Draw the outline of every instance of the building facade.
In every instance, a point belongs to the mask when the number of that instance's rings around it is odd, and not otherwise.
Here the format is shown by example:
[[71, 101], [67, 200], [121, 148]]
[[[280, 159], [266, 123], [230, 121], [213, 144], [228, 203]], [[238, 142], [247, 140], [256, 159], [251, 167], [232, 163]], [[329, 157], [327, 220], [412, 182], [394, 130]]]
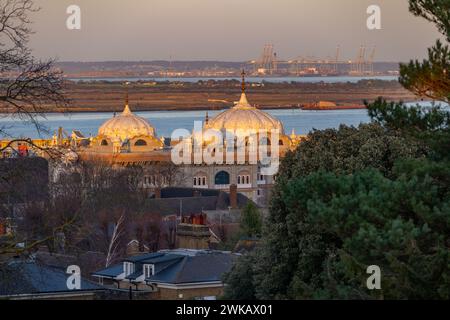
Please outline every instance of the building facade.
[[[274, 183], [274, 172], [267, 173], [267, 159], [279, 161], [287, 151], [295, 149], [304, 137], [296, 134], [286, 135], [281, 121], [250, 104], [247, 99], [244, 76], [243, 74], [241, 98], [234, 106], [210, 119], [207, 114], [200, 129], [186, 134], [178, 139], [168, 139], [157, 135], [156, 131], [149, 121], [136, 115], [131, 111], [127, 96], [123, 112], [108, 120], [99, 127], [97, 137], [85, 138], [77, 131], [63, 139], [63, 129], [53, 139], [46, 141], [37, 141], [38, 145], [61, 150], [63, 162], [51, 162], [50, 178], [55, 183], [60, 175], [78, 162], [97, 162], [116, 167], [139, 166], [143, 168], [141, 187], [151, 193], [158, 188], [172, 186], [229, 191], [231, 185], [236, 185], [239, 193], [243, 194], [261, 206], [265, 206], [270, 196], [270, 191]], [[180, 162], [174, 161], [174, 156], [184, 160]], [[27, 152], [22, 145], [21, 152]]]
[[[127, 99], [122, 113], [106, 121], [98, 130], [98, 135], [90, 140], [89, 144], [76, 148], [81, 161], [105, 161], [117, 166], [141, 165], [147, 170], [142, 179], [142, 187], [151, 191], [156, 188], [169, 186], [167, 182], [154, 171], [155, 166], [167, 164], [176, 164], [178, 173], [177, 179], [171, 178], [172, 183], [178, 186], [229, 191], [231, 185], [236, 185], [239, 192], [263, 206], [267, 203], [274, 180], [273, 174], [264, 174], [264, 167], [262, 156], [265, 151], [266, 158], [281, 159], [288, 150], [294, 149], [303, 137], [294, 134], [286, 135], [283, 125], [279, 120], [249, 103], [245, 90], [245, 81], [243, 77], [241, 99], [231, 108], [210, 119], [207, 114], [201, 128], [168, 143], [163, 137], [159, 137], [150, 122], [132, 113]], [[182, 159], [181, 163], [174, 160], [174, 156]], [[273, 136], [276, 140], [272, 141]]]

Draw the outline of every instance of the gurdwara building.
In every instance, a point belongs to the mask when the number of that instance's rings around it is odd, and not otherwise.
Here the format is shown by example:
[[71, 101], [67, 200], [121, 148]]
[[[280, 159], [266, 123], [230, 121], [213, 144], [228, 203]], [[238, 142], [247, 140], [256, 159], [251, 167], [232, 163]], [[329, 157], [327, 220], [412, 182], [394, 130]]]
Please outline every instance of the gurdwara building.
[[[80, 161], [100, 161], [117, 167], [140, 166], [144, 168], [141, 186], [151, 193], [156, 189], [174, 184], [185, 187], [229, 191], [231, 186], [237, 187], [237, 191], [260, 205], [265, 205], [270, 194], [279, 160], [290, 150], [294, 149], [304, 137], [296, 134], [287, 135], [281, 121], [250, 104], [247, 99], [244, 78], [240, 100], [231, 108], [210, 119], [207, 114], [200, 128], [171, 139], [158, 136], [156, 131], [149, 121], [133, 113], [126, 98], [124, 110], [102, 124], [98, 130], [98, 135], [88, 140], [88, 143], [78, 144], [72, 146]], [[159, 175], [161, 166], [175, 166], [178, 173], [178, 179], [170, 179]]]

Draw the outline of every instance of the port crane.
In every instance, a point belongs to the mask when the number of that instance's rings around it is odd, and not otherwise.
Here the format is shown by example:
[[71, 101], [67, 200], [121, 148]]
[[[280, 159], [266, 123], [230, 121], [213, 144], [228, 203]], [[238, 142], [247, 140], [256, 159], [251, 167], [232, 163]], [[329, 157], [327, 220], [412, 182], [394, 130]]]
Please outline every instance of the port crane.
[[361, 45], [354, 60], [341, 60], [342, 47], [337, 44], [335, 55], [324, 58], [319, 58], [309, 55], [300, 55], [293, 59], [287, 60], [280, 59], [274, 49], [273, 44], [265, 44], [261, 55], [258, 59], [247, 62], [253, 66], [254, 74], [264, 75], [283, 74], [293, 74], [297, 76], [314, 74], [321, 75], [338, 74], [346, 69], [352, 75], [372, 75], [374, 71], [373, 63], [376, 49], [374, 45], [371, 53], [366, 57], [368, 50], [365, 45]]

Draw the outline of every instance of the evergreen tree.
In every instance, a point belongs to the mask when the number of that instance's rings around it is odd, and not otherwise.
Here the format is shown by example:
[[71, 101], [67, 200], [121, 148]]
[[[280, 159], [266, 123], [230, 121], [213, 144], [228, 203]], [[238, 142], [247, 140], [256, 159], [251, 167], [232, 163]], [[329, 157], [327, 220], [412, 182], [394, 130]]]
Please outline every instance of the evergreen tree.
[[[255, 252], [240, 260], [226, 279], [230, 285], [225, 292], [229, 298], [239, 299], [241, 294], [245, 297], [287, 299], [321, 298], [346, 299], [450, 299], [450, 148], [449, 112], [437, 106], [430, 108], [408, 107], [401, 103], [387, 102], [381, 98], [367, 106], [374, 123], [356, 128], [341, 126], [339, 130], [313, 131], [296, 151], [289, 153], [282, 163], [272, 199], [269, 216], [263, 227], [262, 245]], [[448, 78], [448, 48], [439, 42], [430, 51], [429, 60], [401, 66], [401, 83], [407, 88], [420, 95], [438, 100], [448, 101], [450, 93]], [[449, 0], [410, 0], [410, 11], [434, 22], [449, 41]], [[381, 290], [369, 290], [366, 286], [368, 265], [378, 265], [382, 271]]]
[[446, 38], [447, 44], [443, 44], [439, 39], [436, 44], [428, 50], [428, 60], [423, 60], [423, 62], [416, 61], [411, 61], [407, 64], [400, 64], [400, 83], [407, 89], [420, 96], [448, 102], [450, 101], [450, 50], [447, 43], [450, 42], [450, 0], [410, 0], [410, 11], [416, 15], [423, 17], [429, 21], [435, 23], [439, 30]]
[[261, 234], [262, 221], [259, 210], [253, 202], [248, 202], [242, 211], [241, 222], [240, 224], [242, 233], [246, 237], [252, 238], [260, 236]]

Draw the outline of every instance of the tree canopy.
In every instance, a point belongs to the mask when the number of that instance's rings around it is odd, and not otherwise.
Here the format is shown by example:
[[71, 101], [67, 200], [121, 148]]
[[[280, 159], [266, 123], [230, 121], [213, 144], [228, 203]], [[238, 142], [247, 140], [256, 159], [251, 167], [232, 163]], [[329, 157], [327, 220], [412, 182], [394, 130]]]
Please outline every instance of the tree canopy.
[[[450, 147], [449, 111], [441, 106], [413, 107], [380, 99], [366, 106], [373, 123], [356, 127], [341, 126], [338, 130], [332, 129], [311, 132], [295, 151], [288, 154], [282, 161], [273, 194], [268, 218], [264, 221], [262, 243], [255, 251], [241, 259], [225, 279], [229, 285], [225, 288], [225, 298], [233, 299], [450, 299]], [[422, 96], [441, 101], [448, 101], [450, 94], [448, 74], [449, 47], [438, 42], [430, 51], [429, 60], [402, 65], [400, 81], [406, 88]], [[435, 23], [448, 40], [449, 0], [410, 0], [410, 11]], [[367, 266], [377, 265], [381, 271], [381, 290], [371, 290], [366, 286]]]
[[450, 0], [409, 0], [410, 10], [414, 15], [422, 17], [435, 24], [440, 32], [446, 37], [447, 44], [443, 44], [439, 39], [434, 46], [428, 49], [428, 59], [424, 59], [421, 63], [417, 60], [411, 61], [407, 64], [400, 64], [400, 82], [405, 88], [422, 97], [430, 98], [436, 100], [450, 102], [450, 51], [448, 44], [450, 41]]

